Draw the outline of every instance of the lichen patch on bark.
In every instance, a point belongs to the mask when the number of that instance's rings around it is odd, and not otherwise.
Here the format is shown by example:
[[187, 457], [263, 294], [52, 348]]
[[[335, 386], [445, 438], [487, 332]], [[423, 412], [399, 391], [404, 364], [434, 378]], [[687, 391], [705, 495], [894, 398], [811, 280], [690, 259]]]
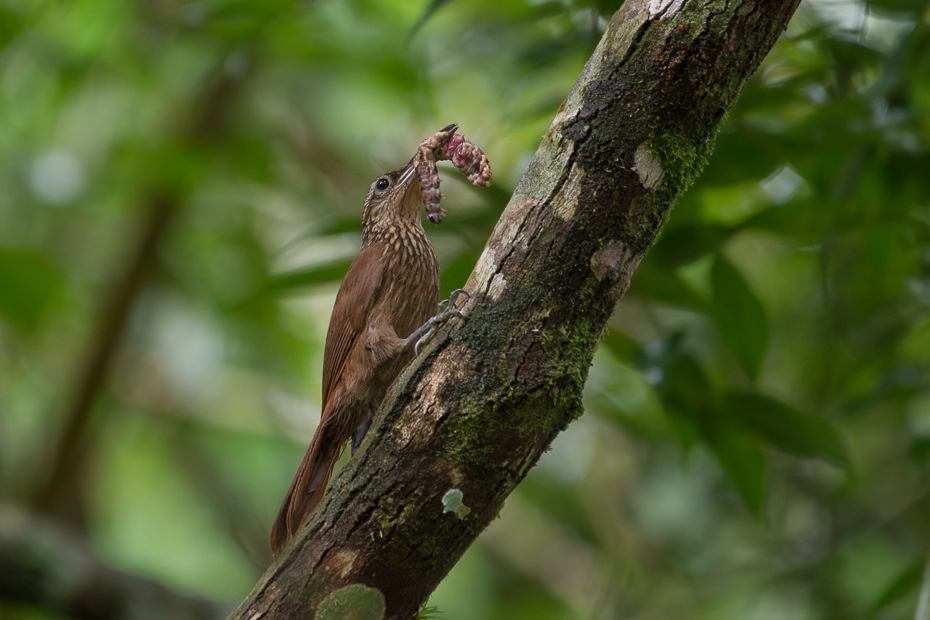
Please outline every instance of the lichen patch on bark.
[[557, 199], [553, 201], [553, 214], [566, 221], [570, 221], [574, 215], [579, 202], [582, 198], [583, 186], [583, 180], [582, 175], [571, 175], [562, 186]]
[[685, 0], [651, 0], [649, 8], [649, 12], [651, 16], [654, 16], [667, 13], [674, 13], [679, 11]]
[[655, 188], [661, 181], [665, 172], [663, 168], [661, 159], [656, 155], [649, 151], [648, 147], [644, 144], [640, 144], [634, 153], [634, 165], [633, 169], [637, 172], [639, 179], [644, 188], [649, 189]]
[[591, 267], [598, 279], [602, 280], [606, 277], [613, 281], [619, 280], [624, 271], [625, 264], [629, 258], [631, 251], [629, 246], [618, 240], [610, 240], [604, 247], [593, 254], [591, 258]]
[[335, 591], [325, 598], [320, 604], [315, 617], [316, 620], [381, 620], [384, 616], [386, 607], [384, 596], [379, 590], [360, 584], [353, 584]]
[[461, 490], [456, 487], [447, 491], [442, 498], [443, 513], [452, 512], [461, 520], [470, 515], [471, 509], [463, 503], [464, 496]]
[[465, 287], [466, 290], [473, 294], [476, 292], [474, 283], [479, 282], [486, 282], [490, 279], [490, 275], [497, 267], [497, 251], [492, 247], [488, 246], [484, 250], [479, 259]]
[[346, 577], [353, 571], [358, 555], [355, 551], [346, 549], [337, 553], [334, 567], [338, 570], [340, 578], [344, 579]]
[[497, 301], [506, 290], [507, 282], [505, 278], [500, 274], [496, 274], [490, 284], [488, 291], [488, 297], [493, 301]]

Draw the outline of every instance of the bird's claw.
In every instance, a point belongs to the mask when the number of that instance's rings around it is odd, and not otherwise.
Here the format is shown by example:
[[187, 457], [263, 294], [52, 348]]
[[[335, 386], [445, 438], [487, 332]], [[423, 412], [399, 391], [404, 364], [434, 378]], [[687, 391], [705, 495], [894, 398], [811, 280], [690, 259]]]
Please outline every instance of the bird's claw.
[[405, 344], [409, 346], [413, 342], [415, 355], [418, 355], [420, 346], [430, 340], [439, 327], [455, 316], [464, 319], [464, 315], [460, 309], [453, 308], [459, 296], [464, 295], [470, 299], [470, 295], [463, 289], [457, 289], [450, 294], [450, 298], [439, 303], [438, 308], [438, 313], [407, 338]]
[[[427, 342], [431, 339], [436, 330], [435, 325], [430, 325], [429, 329], [415, 342], [414, 348], [415, 356], [419, 356], [419, 348], [422, 343]], [[434, 322], [435, 317], [429, 320]]]
[[[456, 289], [451, 294], [449, 299], [440, 301], [438, 305], [438, 314], [441, 314], [446, 311], [450, 306], [454, 306], [459, 296], [464, 295], [468, 298], [470, 298], [470, 294], [463, 289]], [[465, 316], [459, 311], [455, 310], [461, 318]]]

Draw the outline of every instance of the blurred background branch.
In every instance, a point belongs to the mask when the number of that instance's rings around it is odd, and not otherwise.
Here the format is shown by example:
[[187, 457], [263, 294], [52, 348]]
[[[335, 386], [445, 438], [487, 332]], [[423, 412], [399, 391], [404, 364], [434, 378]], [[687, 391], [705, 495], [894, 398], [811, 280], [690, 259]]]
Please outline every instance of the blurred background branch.
[[[157, 262], [158, 251], [171, 221], [184, 199], [173, 185], [155, 181], [152, 188], [145, 189], [144, 223], [136, 248], [130, 251], [124, 272], [119, 273], [112, 284], [105, 288], [104, 297], [111, 296], [96, 321], [97, 329], [86, 355], [82, 356], [80, 374], [73, 401], [66, 409], [62, 435], [56, 450], [52, 452], [52, 463], [47, 483], [39, 484], [35, 502], [39, 509], [76, 524], [84, 525], [81, 486], [87, 464], [89, 446], [86, 435], [94, 403], [105, 382], [134, 305], [143, 290], [146, 279]], [[225, 119], [234, 94], [234, 81], [221, 70], [215, 70], [204, 80], [203, 94], [186, 103], [184, 113], [177, 113], [180, 118], [194, 116], [188, 122], [181, 121], [176, 140], [194, 147], [213, 146], [222, 143]]]
[[[143, 620], [149, 618], [176, 618], [180, 620], [210, 620], [224, 617], [222, 610], [212, 603], [175, 593], [158, 583], [110, 569], [101, 563], [80, 537], [55, 525], [53, 521], [6, 505], [0, 505], [0, 596], [7, 606], [14, 603], [24, 610], [31, 606], [80, 620]], [[16, 616], [15, 606], [9, 613]]]
[[80, 377], [73, 401], [66, 411], [62, 434], [57, 451], [52, 452], [53, 459], [47, 483], [39, 485], [36, 500], [37, 508], [78, 524], [84, 524], [81, 487], [86, 465], [86, 428], [94, 402], [105, 381], [106, 376], [129, 316], [134, 301], [142, 289], [143, 280], [152, 266], [159, 243], [177, 206], [174, 199], [156, 195], [147, 209], [148, 215], [135, 256], [130, 258], [128, 268], [117, 280], [109, 291], [112, 296], [110, 303], [102, 311], [98, 323], [98, 332], [82, 365]]

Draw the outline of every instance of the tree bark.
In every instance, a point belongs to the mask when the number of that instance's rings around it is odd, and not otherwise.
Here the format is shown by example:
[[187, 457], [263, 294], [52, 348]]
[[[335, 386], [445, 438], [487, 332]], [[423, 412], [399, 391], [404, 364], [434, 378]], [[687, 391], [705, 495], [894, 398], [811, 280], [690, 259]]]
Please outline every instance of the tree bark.
[[465, 287], [472, 295], [464, 308], [465, 320], [441, 332], [394, 384], [361, 448], [335, 482], [316, 512], [231, 618], [410, 618], [467, 548], [500, 511], [505, 500], [557, 434], [582, 413], [582, 391], [592, 358], [608, 319], [675, 202], [700, 171], [728, 110], [788, 22], [800, 0], [735, 1], [629, 0], [619, 10], [550, 127]]

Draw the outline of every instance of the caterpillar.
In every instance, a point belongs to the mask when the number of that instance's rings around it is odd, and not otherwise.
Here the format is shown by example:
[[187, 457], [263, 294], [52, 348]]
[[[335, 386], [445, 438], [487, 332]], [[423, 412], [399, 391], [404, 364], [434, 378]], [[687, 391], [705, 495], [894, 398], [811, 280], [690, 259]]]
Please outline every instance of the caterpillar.
[[440, 191], [439, 186], [441, 182], [436, 164], [439, 161], [450, 161], [476, 186], [490, 186], [492, 174], [488, 160], [484, 153], [465, 136], [456, 132], [458, 124], [451, 124], [421, 142], [414, 159], [417, 177], [420, 183], [421, 193], [428, 219], [438, 225], [446, 214], [440, 203], [444, 195]]

